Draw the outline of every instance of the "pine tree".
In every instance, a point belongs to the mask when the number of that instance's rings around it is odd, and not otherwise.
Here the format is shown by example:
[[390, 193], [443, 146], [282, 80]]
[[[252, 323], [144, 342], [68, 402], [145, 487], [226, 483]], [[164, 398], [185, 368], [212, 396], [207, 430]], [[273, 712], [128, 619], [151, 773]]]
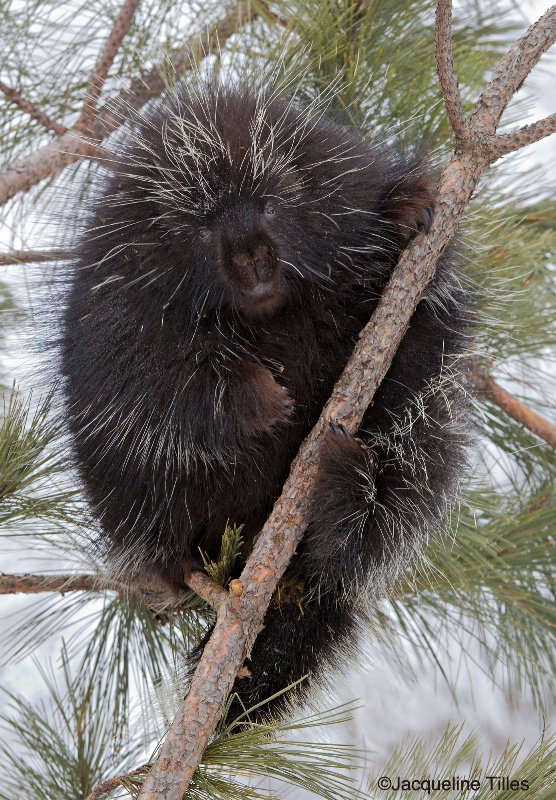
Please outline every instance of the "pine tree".
[[[254, 75], [273, 68], [277, 85], [310, 99], [323, 94], [334, 112], [372, 134], [390, 140], [425, 141], [441, 170], [453, 153], [454, 135], [439, 90], [435, 62], [434, 5], [413, 0], [321, 0], [198, 4], [104, 0], [100, 3], [30, 1], [3, 5], [0, 33], [0, 201], [3, 205], [5, 249], [0, 264], [13, 265], [37, 304], [44, 289], [40, 278], [64, 259], [55, 235], [42, 222], [63, 214], [64, 199], [85, 190], [101, 142], [127, 113], [141, 106], [201, 63], [232, 76], [248, 69]], [[555, 604], [556, 442], [553, 357], [556, 320], [554, 190], [543, 182], [542, 169], [523, 178], [511, 153], [485, 172], [463, 222], [461, 249], [468, 286], [478, 297], [470, 380], [476, 387], [477, 462], [443, 536], [429, 545], [425, 559], [405, 575], [393, 594], [368, 611], [374, 643], [403, 675], [439, 663], [452, 638], [467, 658], [465, 642], [477, 638], [510, 695], [528, 692], [540, 710], [549, 709], [556, 696]], [[0, 594], [36, 593], [39, 600], [3, 636], [11, 659], [23, 658], [49, 639], [62, 643], [51, 667], [35, 665], [46, 689], [39, 705], [15, 694], [4, 720], [2, 800], [29, 796], [76, 799], [138, 795], [155, 744], [163, 738], [183, 693], [183, 657], [212, 623], [239, 546], [241, 529], [229, 528], [218, 564], [205, 564], [210, 581], [199, 578], [179, 600], [155, 586], [137, 591], [110, 580], [90, 543], [92, 524], [73, 482], [63, 435], [55, 415], [57, 391], [41, 376], [32, 393], [6, 389], [0, 441], [0, 535], [65, 567], [35, 575], [0, 575]], [[447, 777], [462, 771], [481, 781], [481, 798], [515, 796], [485, 781], [486, 774], [504, 774], [529, 782], [529, 797], [552, 798], [556, 781], [556, 742], [544, 737], [519, 765], [518, 746], [510, 743], [497, 763], [481, 752], [480, 743], [452, 727], [436, 742], [401, 743], [390, 765], [360, 781], [361, 758], [348, 747], [313, 743], [321, 729], [349, 715], [349, 707], [268, 726], [226, 725], [225, 713], [190, 782], [186, 798], [259, 798], [265, 794], [246, 785], [245, 775], [273, 775], [326, 798], [399, 796], [376, 783], [380, 773], [434, 776]], [[470, 113], [494, 65], [524, 30], [522, 19], [507, 23], [506, 6], [468, 1], [460, 4], [452, 22], [453, 55], [465, 113]], [[2, 290], [1, 352], [9, 354], [16, 309], [7, 289]], [[503, 119], [502, 134], [522, 123], [533, 98], [528, 90], [514, 100]]]

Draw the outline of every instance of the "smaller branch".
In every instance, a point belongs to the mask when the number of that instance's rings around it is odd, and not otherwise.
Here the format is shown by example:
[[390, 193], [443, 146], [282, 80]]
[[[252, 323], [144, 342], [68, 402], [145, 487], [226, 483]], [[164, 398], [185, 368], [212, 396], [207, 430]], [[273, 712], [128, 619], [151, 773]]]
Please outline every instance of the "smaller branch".
[[131, 586], [110, 578], [104, 575], [87, 574], [67, 575], [35, 575], [31, 574], [17, 575], [0, 573], [0, 595], [24, 594], [55, 593], [65, 594], [72, 591], [83, 591], [96, 592], [111, 591], [134, 598], [148, 607], [156, 613], [163, 611], [169, 613], [176, 611], [182, 611], [183, 607], [177, 601], [177, 595], [155, 586]]
[[492, 402], [497, 405], [510, 417], [522, 425], [538, 437], [542, 439], [556, 450], [556, 426], [531, 410], [527, 406], [497, 384], [484, 368], [474, 362], [467, 374], [479, 391]]
[[[156, 613], [163, 612], [169, 614], [186, 610], [179, 601], [179, 594], [172, 592], [169, 588], [143, 584], [141, 586], [124, 583], [101, 574], [54, 575], [14, 574], [0, 573], [0, 595], [54, 593], [64, 594], [74, 591], [84, 591], [95, 592], [112, 591], [136, 599]], [[203, 572], [193, 571], [186, 578], [187, 585], [217, 612], [228, 597], [228, 592]]]
[[514, 131], [497, 136], [494, 140], [493, 145], [493, 151], [495, 159], [538, 141], [556, 132], [556, 113], [550, 116]]
[[0, 573], [0, 594], [16, 594], [20, 593], [31, 594], [46, 592], [58, 592], [62, 594], [71, 591], [94, 591], [111, 590], [119, 592], [125, 590], [123, 584], [101, 575], [87, 574], [67, 575], [47, 575], [43, 576], [30, 574], [18, 575]]
[[435, 48], [437, 71], [447, 113], [456, 137], [456, 141], [459, 145], [464, 141], [469, 140], [470, 134], [468, 123], [464, 111], [453, 61], [451, 27], [452, 7], [451, 0], [439, 0], [436, 13], [436, 23]]
[[48, 131], [52, 131], [59, 136], [63, 136], [68, 130], [63, 124], [51, 119], [48, 115], [26, 99], [14, 89], [0, 80], [0, 90], [7, 98], [41, 125]]
[[120, 786], [124, 785], [127, 783], [138, 783], [137, 778], [142, 777], [147, 772], [150, 767], [149, 765], [144, 765], [125, 775], [110, 779], [100, 784], [89, 794], [85, 800], [98, 800], [103, 796], [108, 794]]
[[88, 124], [93, 114], [109, 71], [119, 51], [124, 38], [128, 32], [140, 0], [125, 0], [101, 54], [93, 70], [83, 103], [83, 107], [80, 116], [75, 125], [76, 130], [85, 132]]
[[44, 179], [56, 175], [68, 165], [83, 158], [101, 158], [105, 155], [100, 147], [96, 143], [82, 137], [70, 130], [63, 136], [51, 142], [26, 156], [20, 158], [5, 166], [0, 172], [0, 206], [12, 197], [18, 193], [26, 191]]
[[71, 258], [72, 252], [68, 250], [57, 250], [53, 249], [44, 251], [19, 251], [15, 250], [7, 253], [0, 253], [0, 266], [19, 264], [44, 262], [61, 260]]
[[501, 59], [493, 71], [491, 79], [481, 94], [471, 118], [471, 126], [479, 136], [492, 136], [504, 111], [544, 52], [556, 41], [556, 5], [553, 5], [544, 15], [521, 36]]
[[206, 574], [200, 571], [193, 571], [186, 577], [185, 581], [190, 588], [194, 591], [218, 613], [223, 603], [228, 599], [228, 592]]

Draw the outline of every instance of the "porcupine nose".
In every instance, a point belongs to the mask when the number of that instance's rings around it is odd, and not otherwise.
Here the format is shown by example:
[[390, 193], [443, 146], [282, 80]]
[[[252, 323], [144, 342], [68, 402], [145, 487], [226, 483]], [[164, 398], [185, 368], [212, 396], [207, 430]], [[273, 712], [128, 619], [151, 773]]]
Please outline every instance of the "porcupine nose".
[[273, 277], [272, 260], [270, 256], [268, 246], [263, 242], [258, 242], [251, 248], [246, 248], [234, 253], [231, 259], [233, 265], [240, 282], [245, 289], [249, 291], [256, 291], [258, 287], [261, 287], [271, 282]]

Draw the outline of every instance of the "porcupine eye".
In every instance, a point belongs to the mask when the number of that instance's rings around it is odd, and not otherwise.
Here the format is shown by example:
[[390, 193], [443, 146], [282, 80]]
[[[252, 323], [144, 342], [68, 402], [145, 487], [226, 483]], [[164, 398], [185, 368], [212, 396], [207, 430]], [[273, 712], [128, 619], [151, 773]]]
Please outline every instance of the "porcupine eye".
[[201, 228], [198, 232], [198, 236], [201, 241], [206, 242], [210, 241], [210, 240], [212, 236], [212, 232], [207, 228]]
[[272, 204], [268, 203], [267, 203], [264, 208], [263, 214], [267, 217], [272, 217], [276, 214], [275, 208]]

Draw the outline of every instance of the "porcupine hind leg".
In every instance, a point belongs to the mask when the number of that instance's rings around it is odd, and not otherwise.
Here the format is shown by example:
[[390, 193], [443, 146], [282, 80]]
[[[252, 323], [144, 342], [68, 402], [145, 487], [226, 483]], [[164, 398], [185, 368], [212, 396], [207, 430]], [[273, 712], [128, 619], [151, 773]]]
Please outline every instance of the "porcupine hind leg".
[[464, 467], [467, 435], [465, 428], [465, 393], [460, 381], [455, 354], [464, 346], [466, 321], [456, 302], [452, 301], [441, 311], [433, 313], [428, 303], [420, 303], [410, 327], [356, 437], [337, 427], [332, 428], [323, 444], [319, 472], [310, 503], [308, 529], [302, 544], [301, 566], [308, 582], [318, 586], [318, 596], [353, 596], [363, 585], [371, 598], [383, 595], [415, 552], [421, 549], [429, 533], [437, 529]]

